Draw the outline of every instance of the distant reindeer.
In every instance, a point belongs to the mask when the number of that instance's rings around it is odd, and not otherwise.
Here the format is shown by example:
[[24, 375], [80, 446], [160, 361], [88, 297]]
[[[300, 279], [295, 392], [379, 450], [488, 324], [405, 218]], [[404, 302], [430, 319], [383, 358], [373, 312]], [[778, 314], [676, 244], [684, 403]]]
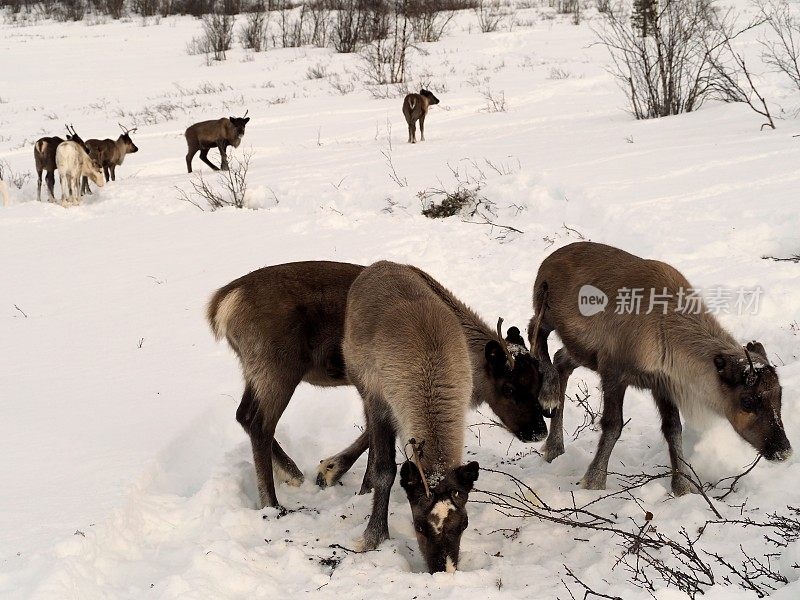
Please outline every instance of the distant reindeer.
[[89, 178], [99, 187], [103, 186], [104, 182], [100, 164], [87, 153], [81, 145], [73, 141], [65, 141], [57, 146], [55, 162], [59, 172], [62, 195], [62, 206], [66, 206], [71, 203], [78, 204], [80, 200], [80, 194], [82, 178]]
[[[549, 463], [563, 452], [563, 401], [568, 378], [576, 366], [586, 367], [600, 373], [603, 393], [602, 432], [596, 454], [580, 484], [587, 489], [605, 489], [609, 457], [623, 429], [623, 399], [628, 386], [651, 390], [659, 411], [671, 461], [673, 494], [679, 495], [695, 491], [685, 474], [680, 413], [712, 412], [729, 420], [735, 431], [769, 460], [784, 461], [792, 452], [781, 419], [782, 391], [775, 368], [769, 365], [763, 345], [752, 341], [742, 348], [700, 301], [691, 311], [679, 305], [679, 297], [692, 289], [687, 279], [671, 265], [653, 260], [646, 260], [610, 246], [589, 242], [575, 242], [554, 252], [542, 262], [533, 288], [535, 314], [529, 328], [532, 351], [543, 363], [550, 364], [546, 338], [554, 330], [565, 345], [555, 354], [555, 366], [560, 378], [560, 406], [553, 413], [550, 434], [544, 447], [544, 457]], [[651, 293], [659, 294], [659, 303], [653, 311], [620, 311], [610, 306], [602, 310], [579, 310], [579, 295], [616, 298], [620, 290], [642, 289], [647, 302]]]
[[[238, 148], [245, 133], [246, 126], [250, 119], [247, 115], [249, 110], [240, 118], [232, 117], [195, 123], [185, 130], [185, 135], [188, 147], [188, 152], [186, 156], [187, 172], [192, 173], [192, 160], [196, 153], [200, 151], [200, 159], [214, 170], [228, 170], [227, 146]], [[221, 168], [208, 161], [208, 151], [212, 148], [218, 148], [221, 158]]]
[[[55, 198], [54, 193], [56, 162], [56, 148], [65, 140], [57, 136], [40, 138], [34, 145], [34, 152], [35, 164], [38, 178], [37, 189], [37, 199], [41, 202], [42, 172], [46, 172], [46, 181], [49, 194], [51, 200]], [[66, 137], [68, 141], [73, 141], [79, 144], [86, 150], [85, 143], [75, 131], [74, 126], [65, 125], [68, 133]]]
[[0, 167], [0, 197], [2, 197], [3, 202], [3, 206], [5, 207], [9, 204], [9, 199], [7, 187], [3, 178], [2, 167]]
[[[101, 165], [106, 182], [111, 181], [115, 181], [115, 171], [116, 167], [122, 165], [125, 159], [126, 155], [138, 152], [138, 148], [131, 139], [130, 134], [135, 133], [138, 128], [129, 129], [118, 123], [123, 132], [116, 141], [108, 138], [102, 140], [96, 139], [90, 139], [86, 141], [86, 145], [89, 155]], [[82, 184], [82, 191], [89, 192], [88, 179], [84, 178]]]
[[[278, 506], [274, 485], [273, 466], [279, 478], [291, 484], [300, 485], [304, 475], [273, 437], [277, 423], [301, 380], [322, 387], [350, 385], [341, 351], [347, 295], [351, 285], [364, 268], [360, 265], [323, 261], [309, 261], [265, 267], [233, 281], [216, 292], [208, 305], [208, 319], [217, 339], [225, 337], [240, 359], [246, 387], [236, 416], [251, 440], [262, 506]], [[536, 400], [539, 382], [535, 363], [528, 354], [517, 328], [509, 328], [507, 344], [458, 300], [437, 284], [436, 290], [451, 307], [465, 330], [470, 329], [473, 391], [472, 406], [488, 403], [506, 427], [522, 440], [529, 441], [544, 438], [546, 426]], [[321, 462], [317, 482], [322, 487], [333, 485], [369, 447], [368, 428], [347, 450]], [[361, 493], [371, 490], [368, 467]], [[516, 357], [511, 366], [506, 349]]]
[[422, 88], [419, 94], [411, 93], [406, 96], [403, 102], [402, 111], [408, 124], [409, 135], [408, 140], [409, 143], [416, 143], [416, 122], [419, 121], [421, 136], [421, 141], [425, 141], [424, 130], [425, 119], [430, 105], [436, 105], [441, 101], [431, 92]]
[[366, 268], [353, 283], [348, 294], [343, 350], [348, 375], [362, 396], [369, 426], [372, 460], [373, 506], [363, 538], [357, 543], [357, 550], [373, 550], [388, 537], [388, 504], [397, 469], [395, 461], [395, 441], [412, 445], [413, 458], [406, 460], [401, 469], [401, 484], [407, 494], [419, 545], [430, 572], [453, 571], [457, 568], [461, 537], [468, 524], [466, 503], [479, 469], [477, 461], [463, 465], [465, 417], [471, 403], [473, 363], [464, 329], [451, 308], [412, 267], [381, 261]]

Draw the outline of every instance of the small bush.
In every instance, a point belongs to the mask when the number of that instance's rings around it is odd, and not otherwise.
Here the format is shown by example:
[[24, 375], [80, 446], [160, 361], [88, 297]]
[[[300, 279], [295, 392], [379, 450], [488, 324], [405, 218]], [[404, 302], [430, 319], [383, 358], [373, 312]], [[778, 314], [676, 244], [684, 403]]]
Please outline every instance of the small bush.
[[226, 60], [226, 53], [231, 47], [233, 36], [234, 17], [230, 15], [219, 13], [211, 13], [203, 16], [202, 21], [203, 31], [202, 38], [206, 41], [206, 46], [213, 54], [214, 60], [221, 61]]
[[247, 177], [250, 161], [252, 157], [252, 153], [244, 152], [241, 159], [232, 157], [229, 163], [229, 170], [217, 172], [218, 180], [217, 185], [212, 184], [199, 173], [195, 179], [190, 182], [193, 189], [189, 192], [179, 189], [181, 199], [190, 203], [205, 211], [204, 204], [212, 211], [225, 207], [245, 208], [246, 204]]
[[480, 0], [474, 10], [478, 20], [478, 25], [482, 33], [488, 33], [497, 31], [501, 24], [505, 16], [500, 4], [499, 0]]
[[270, 13], [266, 9], [266, 7], [263, 2], [259, 2], [254, 8], [253, 12], [247, 14], [245, 23], [241, 26], [240, 31], [239, 38], [243, 48], [255, 51], [260, 52], [266, 49], [267, 45], [269, 22]]
[[[475, 206], [479, 200], [478, 195], [478, 189], [462, 187], [461, 186], [455, 190], [450, 192], [442, 192], [444, 196], [440, 203], [431, 202], [430, 205], [422, 210], [422, 215], [431, 218], [445, 218], [458, 215], [466, 208]], [[420, 192], [420, 198], [424, 200], [423, 196], [426, 192]]]
[[306, 78], [310, 80], [321, 79], [326, 78], [328, 74], [327, 69], [325, 66], [326, 65], [319, 64], [309, 67], [306, 73]]

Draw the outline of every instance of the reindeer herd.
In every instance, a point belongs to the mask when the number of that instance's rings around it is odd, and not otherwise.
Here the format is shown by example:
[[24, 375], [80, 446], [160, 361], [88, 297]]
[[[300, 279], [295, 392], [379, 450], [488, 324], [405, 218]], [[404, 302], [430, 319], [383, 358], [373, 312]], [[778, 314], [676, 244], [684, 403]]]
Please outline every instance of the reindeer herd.
[[[587, 490], [605, 489], [610, 455], [623, 430], [623, 400], [628, 386], [652, 391], [672, 465], [672, 491], [676, 496], [697, 491], [687, 475], [682, 452], [680, 412], [710, 412], [728, 420], [734, 430], [768, 460], [783, 461], [792, 453], [781, 419], [782, 391], [775, 368], [769, 362], [763, 345], [755, 341], [741, 347], [710, 312], [685, 313], [675, 310], [679, 289], [691, 289], [685, 277], [667, 263], [643, 259], [602, 243], [578, 242], [555, 251], [542, 262], [533, 286], [533, 315], [527, 329], [530, 350], [517, 327], [509, 327], [503, 337], [501, 318], [494, 329], [431, 275], [413, 266], [381, 261], [368, 266], [322, 261], [291, 263], [261, 268], [220, 288], [209, 301], [207, 317], [215, 337], [226, 339], [240, 361], [246, 387], [235, 417], [250, 437], [261, 505], [279, 508], [274, 479], [300, 486], [304, 474], [275, 438], [276, 425], [301, 381], [320, 387], [354, 385], [363, 401], [367, 429], [351, 446], [320, 462], [316, 482], [321, 488], [335, 484], [365, 450], [370, 449], [360, 494], [373, 492], [372, 510], [358, 550], [373, 550], [388, 538], [388, 499], [396, 476], [395, 443], [398, 439], [405, 455], [399, 481], [407, 496], [419, 548], [430, 572], [453, 571], [458, 567], [461, 537], [468, 524], [467, 500], [479, 473], [478, 462], [463, 463], [465, 417], [469, 410], [486, 402], [513, 436], [528, 443], [546, 439], [543, 455], [548, 463], [564, 452], [563, 415], [566, 384], [573, 370], [582, 365], [601, 376], [603, 396], [602, 430], [596, 454], [580, 484]], [[589, 284], [611, 296], [617, 289], [649, 288], [673, 293], [666, 311], [632, 315], [609, 310], [586, 316], [579, 309], [579, 294]], [[550, 360], [548, 337], [555, 331], [564, 345]]]
[[[138, 148], [130, 137], [138, 128], [129, 129], [120, 124], [123, 133], [116, 139], [89, 139], [85, 141], [78, 135], [73, 126], [66, 125], [67, 133], [66, 140], [58, 136], [40, 138], [34, 145], [34, 158], [37, 175], [37, 199], [41, 201], [42, 176], [44, 172], [50, 200], [55, 200], [55, 171], [59, 173], [62, 206], [79, 205], [81, 196], [92, 193], [89, 184], [90, 180], [99, 187], [110, 181], [116, 181], [116, 167], [122, 165], [127, 155], [138, 152]], [[229, 170], [227, 147], [238, 148], [245, 133], [245, 127], [250, 120], [247, 110], [243, 117], [230, 117], [199, 122], [188, 127], [185, 132], [187, 147], [186, 164], [188, 172], [192, 174], [192, 160], [198, 152], [202, 161], [214, 170]], [[440, 102], [430, 91], [422, 89], [419, 94], [411, 93], [404, 98], [402, 112], [408, 124], [409, 143], [416, 143], [416, 122], [420, 125], [421, 141], [425, 141], [424, 126], [429, 107]], [[220, 167], [208, 160], [208, 151], [216, 148], [220, 154]], [[8, 203], [8, 193], [0, 171], [0, 193], [5, 207]]]

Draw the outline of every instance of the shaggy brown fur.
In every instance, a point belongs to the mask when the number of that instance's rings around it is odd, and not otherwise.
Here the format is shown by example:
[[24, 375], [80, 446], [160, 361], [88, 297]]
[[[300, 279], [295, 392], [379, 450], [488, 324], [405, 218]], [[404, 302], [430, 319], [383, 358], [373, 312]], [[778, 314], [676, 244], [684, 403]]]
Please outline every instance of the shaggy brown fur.
[[[45, 178], [50, 199], [54, 200], [54, 192], [56, 164], [56, 151], [58, 146], [65, 140], [57, 136], [40, 138], [34, 145], [34, 153], [35, 165], [38, 179], [37, 184], [37, 199], [41, 202], [42, 172], [46, 173]], [[66, 125], [67, 133], [66, 140], [76, 142], [85, 150], [87, 150], [85, 143], [75, 131], [73, 127]]]
[[[679, 292], [693, 289], [687, 279], [670, 265], [654, 260], [646, 260], [606, 245], [580, 241], [553, 252], [541, 265], [534, 286], [534, 306], [539, 314], [531, 320], [529, 335], [535, 335], [535, 325], [541, 316], [540, 331], [531, 342], [533, 351], [545, 363], [550, 363], [546, 337], [555, 330], [565, 345], [555, 356], [560, 377], [561, 408], [556, 411], [544, 449], [548, 462], [563, 453], [563, 395], [568, 377], [574, 368], [582, 365], [601, 374], [604, 401], [601, 437], [597, 453], [581, 483], [588, 489], [604, 489], [609, 457], [622, 429], [622, 403], [627, 386], [651, 389], [662, 419], [662, 430], [668, 443], [673, 472], [672, 488], [676, 495], [692, 491], [683, 471], [680, 411], [691, 413], [707, 411], [726, 417], [739, 434], [770, 460], [783, 460], [792, 452], [781, 421], [781, 389], [775, 369], [769, 365], [763, 346], [755, 341], [747, 345], [750, 356], [702, 305], [699, 312], [678, 311]], [[582, 316], [577, 307], [580, 290], [585, 284], [600, 289], [610, 300], [605, 310], [591, 316]], [[644, 289], [644, 298], [640, 314], [617, 314], [615, 302], [619, 289]], [[657, 304], [649, 315], [650, 290], [670, 296], [665, 308]]]
[[[188, 172], [192, 173], [192, 159], [199, 150], [201, 160], [214, 170], [228, 170], [227, 147], [232, 146], [237, 149], [245, 132], [245, 128], [251, 118], [245, 116], [241, 118], [231, 117], [205, 121], [196, 123], [186, 129], [185, 133], [188, 149], [186, 160]], [[219, 168], [208, 160], [208, 151], [214, 147], [220, 151], [221, 165]]]
[[[465, 420], [472, 398], [472, 365], [465, 334], [453, 311], [413, 268], [383, 261], [366, 268], [352, 285], [348, 297], [343, 349], [348, 375], [362, 395], [368, 417], [373, 470], [373, 508], [361, 545], [364, 550], [374, 549], [388, 537], [388, 496], [396, 474], [394, 439], [413, 440], [424, 446], [415, 464], [404, 465], [403, 484], [410, 502], [421, 549], [431, 572], [455, 569], [457, 565], [461, 534], [467, 523], [465, 502], [477, 474], [477, 463], [461, 466]], [[444, 504], [453, 493], [464, 502]]]
[[416, 122], [419, 121], [421, 136], [421, 141], [425, 141], [424, 128], [425, 119], [430, 105], [436, 105], [441, 101], [430, 91], [422, 89], [419, 94], [413, 93], [406, 95], [403, 102], [402, 111], [408, 125], [409, 136], [408, 143], [416, 143]]
[[[131, 139], [130, 134], [135, 132], [136, 128], [128, 130], [121, 125], [123, 132], [116, 141], [107, 138], [103, 140], [95, 139], [90, 139], [86, 141], [86, 146], [91, 157], [98, 161], [102, 167], [106, 183], [107, 181], [115, 181], [115, 171], [116, 167], [122, 165], [127, 154], [138, 152], [138, 148]], [[88, 189], [88, 184], [84, 178], [85, 185], [84, 190]]]

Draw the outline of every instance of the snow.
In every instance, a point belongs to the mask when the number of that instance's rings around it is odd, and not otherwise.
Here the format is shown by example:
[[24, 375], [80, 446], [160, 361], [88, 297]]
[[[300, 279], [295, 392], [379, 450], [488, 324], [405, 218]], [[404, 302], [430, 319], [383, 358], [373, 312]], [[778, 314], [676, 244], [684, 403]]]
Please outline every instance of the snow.
[[[405, 495], [397, 485], [390, 504], [390, 539], [374, 552], [355, 555], [332, 544], [349, 547], [365, 526], [371, 498], [356, 495], [366, 462], [363, 456], [337, 487], [321, 490], [314, 485], [316, 463], [351, 442], [363, 420], [356, 390], [300, 387], [278, 427], [278, 439], [307, 475], [301, 487], [278, 486], [278, 496], [292, 513], [258, 509], [249, 442], [233, 417], [243, 386], [234, 354], [207, 328], [203, 308], [213, 290], [254, 268], [286, 261], [324, 259], [369, 263], [381, 259], [410, 262], [429, 271], [487, 319], [524, 328], [531, 314], [531, 287], [538, 266], [549, 251], [582, 237], [672, 263], [699, 288], [761, 286], [764, 291], [757, 313], [719, 317], [738, 340], [761, 340], [783, 383], [783, 420], [792, 445], [800, 447], [798, 336], [798, 265], [761, 259], [797, 253], [799, 222], [796, 207], [800, 154], [793, 111], [799, 99], [779, 79], [765, 76], [766, 96], [785, 109], [776, 131], [759, 131], [760, 120], [744, 106], [709, 104], [697, 113], [645, 122], [632, 121], [587, 23], [578, 26], [526, 9], [517, 15], [528, 24], [492, 34], [478, 34], [473, 15], [462, 15], [451, 33], [412, 58], [415, 87], [424, 80], [442, 101], [427, 117], [426, 142], [408, 146], [400, 98], [375, 99], [359, 84], [358, 58], [310, 48], [229, 53], [228, 61], [210, 66], [184, 49], [200, 25], [190, 18], [81, 24], [0, 25], [0, 157], [15, 171], [33, 171], [32, 144], [41, 135], [61, 134], [68, 122], [84, 137], [117, 137], [118, 122], [139, 128], [133, 139], [140, 149], [117, 170], [118, 179], [70, 209], [36, 201], [35, 174], [0, 212], [0, 357], [0, 507], [0, 595], [17, 598], [186, 598], [295, 597], [307, 592], [328, 598], [566, 597], [564, 564], [602, 592], [647, 599], [613, 563], [619, 550], [608, 535], [504, 516], [485, 504], [471, 502], [457, 573], [428, 575], [418, 551]], [[252, 150], [248, 204], [261, 209], [203, 212], [180, 199], [176, 188], [188, 189], [183, 131], [193, 121], [245, 113], [252, 117], [238, 155]], [[572, 404], [566, 410], [566, 454], [550, 464], [500, 428], [475, 424], [467, 434], [467, 457], [521, 478], [555, 507], [588, 501], [600, 494], [576, 487], [592, 457], [599, 433], [587, 431], [571, 439], [583, 416]], [[800, 502], [800, 464], [795, 456], [782, 464], [761, 462], [719, 510], [757, 518]], [[668, 461], [656, 411], [647, 394], [629, 390], [624, 415], [631, 419], [612, 455], [612, 472], [651, 472]], [[418, 191], [456, 184], [452, 172], [482, 182], [481, 194], [497, 203], [497, 222], [518, 228], [521, 234], [453, 218], [439, 221], [421, 217]], [[715, 422], [706, 432], [685, 431], [685, 456], [706, 481], [740, 473], [756, 455], [725, 423]], [[701, 496], [670, 498], [668, 478], [642, 487], [637, 498], [664, 533], [699, 526], [711, 516]], [[725, 529], [708, 538], [708, 549], [729, 552], [760, 537], [749, 530]], [[778, 561], [789, 582], [774, 597], [796, 598], [800, 547], [792, 543]], [[307, 68], [321, 64], [357, 89], [340, 96], [325, 79], [306, 79]], [[643, 510], [623, 497], [603, 503], [606, 512], [639, 519]], [[505, 92], [507, 112], [486, 112], [482, 89]], [[514, 491], [500, 474], [481, 472], [477, 489]], [[597, 376], [579, 369], [570, 381], [570, 396], [583, 379], [598, 406]], [[754, 597], [720, 579], [709, 598]], [[383, 152], [388, 154], [405, 187], [393, 181]], [[674, 589], [659, 589], [659, 599], [684, 597]], [[469, 423], [486, 423], [492, 414], [471, 414]], [[571, 74], [567, 79], [550, 78], [555, 66]], [[608, 489], [621, 486], [612, 474]]]

